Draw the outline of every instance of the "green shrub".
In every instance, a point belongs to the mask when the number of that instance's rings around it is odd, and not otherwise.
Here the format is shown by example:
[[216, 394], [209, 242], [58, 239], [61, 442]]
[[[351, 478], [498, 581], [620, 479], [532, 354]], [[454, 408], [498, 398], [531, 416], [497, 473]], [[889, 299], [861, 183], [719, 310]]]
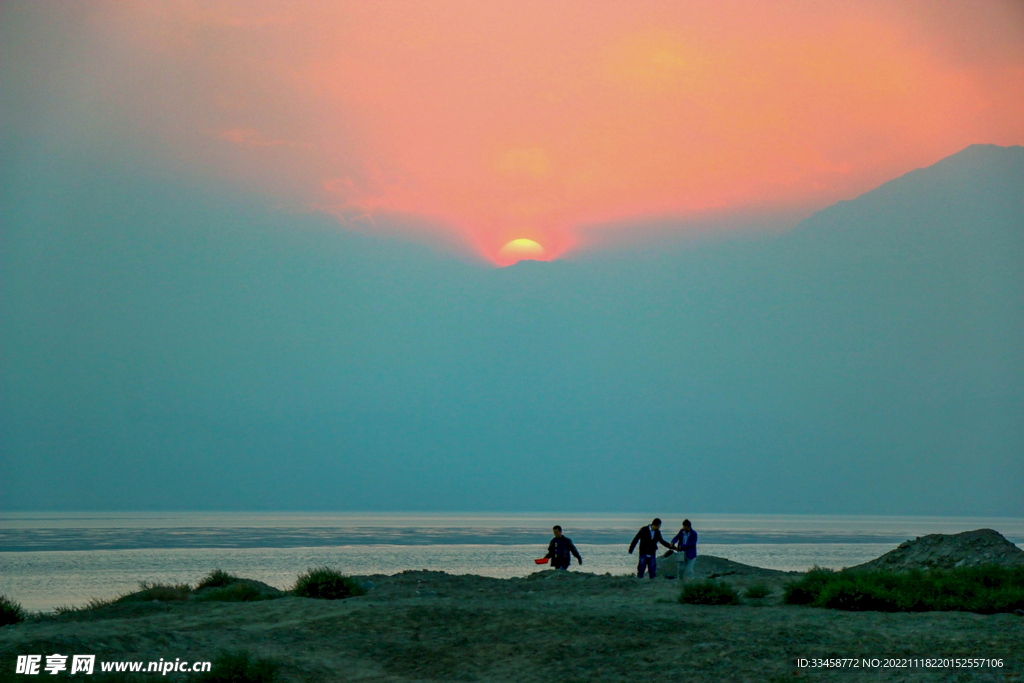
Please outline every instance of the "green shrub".
[[195, 599], [201, 601], [255, 601], [269, 599], [276, 597], [264, 593], [248, 583], [242, 582], [238, 582], [228, 585], [214, 588], [195, 595]]
[[220, 569], [215, 569], [198, 583], [196, 590], [207, 588], [213, 588], [227, 586], [238, 582], [239, 578]]
[[55, 608], [54, 611], [57, 615], [71, 614], [78, 613], [101, 608], [116, 603], [118, 598], [101, 599], [97, 598], [91, 598], [84, 606], [62, 605]]
[[298, 577], [293, 591], [296, 596], [329, 600], [346, 598], [365, 594], [365, 590], [354, 580], [327, 567], [313, 568]]
[[278, 680], [278, 672], [280, 665], [273, 660], [252, 656], [247, 652], [240, 651], [236, 652], [223, 652], [214, 659], [210, 671], [190, 679], [204, 683], [273, 683]]
[[767, 597], [772, 593], [772, 589], [767, 584], [760, 582], [753, 584], [746, 589], [743, 596], [749, 599], [761, 599]]
[[22, 622], [26, 617], [26, 613], [20, 604], [10, 599], [3, 595], [0, 595], [0, 626], [10, 625]]
[[678, 602], [689, 604], [716, 605], [726, 605], [739, 604], [739, 597], [736, 591], [727, 583], [722, 583], [710, 580], [699, 582], [685, 584]]
[[180, 584], [172, 585], [139, 581], [139, 591], [125, 595], [117, 599], [118, 603], [129, 602], [166, 601], [187, 601], [192, 590], [188, 584]]
[[966, 611], [982, 613], [1010, 612], [1024, 607], [1024, 568], [1009, 569], [993, 565], [989, 566], [947, 570], [913, 571], [902, 573], [880, 570], [819, 573], [812, 577], [811, 573], [787, 587], [786, 603], [856, 611], [912, 612], [931, 611]]
[[[900, 611], [900, 595], [892, 590], [883, 588], [879, 586], [869, 586], [860, 581], [840, 579], [823, 587], [818, 597], [813, 604], [828, 608], [852, 611], [880, 611], [887, 612]], [[905, 610], [909, 611], [922, 611], [920, 610]]]
[[784, 589], [784, 601], [788, 604], [805, 605], [814, 603], [822, 589], [830, 582], [835, 574], [834, 570], [814, 566], [804, 577], [794, 582], [787, 584]]

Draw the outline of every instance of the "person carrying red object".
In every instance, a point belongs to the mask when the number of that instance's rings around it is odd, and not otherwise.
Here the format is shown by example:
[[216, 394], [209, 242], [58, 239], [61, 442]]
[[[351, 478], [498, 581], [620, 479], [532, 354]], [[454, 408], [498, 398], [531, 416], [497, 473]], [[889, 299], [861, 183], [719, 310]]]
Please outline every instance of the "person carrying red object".
[[561, 526], [555, 525], [553, 528], [554, 538], [550, 541], [547, 553], [544, 558], [550, 558], [552, 561], [551, 565], [553, 569], [567, 570], [571, 562], [571, 556], [575, 556], [581, 566], [582, 564], [582, 559], [572, 540], [563, 535]]

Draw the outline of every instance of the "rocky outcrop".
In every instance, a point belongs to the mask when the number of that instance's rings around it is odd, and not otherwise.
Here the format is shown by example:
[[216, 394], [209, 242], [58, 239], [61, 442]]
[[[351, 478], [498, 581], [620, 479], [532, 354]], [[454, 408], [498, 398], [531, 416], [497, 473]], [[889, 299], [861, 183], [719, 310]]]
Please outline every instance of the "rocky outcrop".
[[[764, 577], [788, 575], [793, 573], [751, 566], [710, 555], [699, 555], [695, 567], [694, 575], [696, 579], [714, 579], [730, 576], [760, 576]], [[667, 551], [657, 559], [657, 578], [674, 579], [679, 578], [683, 554], [671, 551]]]
[[895, 549], [874, 560], [851, 568], [855, 570], [878, 569], [901, 571], [915, 569], [948, 569], [962, 567], [971, 567], [990, 564], [1006, 566], [1024, 566], [1024, 552], [993, 529], [981, 529], [957, 534], [932, 534], [903, 543]]

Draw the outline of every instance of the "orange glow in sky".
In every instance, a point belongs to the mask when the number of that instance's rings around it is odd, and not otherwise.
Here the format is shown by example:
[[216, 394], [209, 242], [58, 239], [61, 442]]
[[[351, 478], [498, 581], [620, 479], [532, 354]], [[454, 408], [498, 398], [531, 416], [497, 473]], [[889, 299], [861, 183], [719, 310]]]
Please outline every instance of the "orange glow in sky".
[[1024, 144], [1024, 3], [1008, 2], [635, 2], [412, 0], [405, 2], [203, 2], [100, 3], [90, 25], [104, 45], [105, 72], [129, 126], [174, 162], [266, 192], [290, 207], [327, 211], [347, 226], [370, 231], [403, 222], [415, 239], [451, 241], [498, 264], [503, 245], [520, 237], [541, 243], [550, 259], [588, 245], [584, 228], [668, 217], [681, 221], [711, 214], [758, 210], [813, 211], [977, 143]]
[[496, 262], [500, 265], [510, 265], [522, 260], [547, 260], [547, 255], [546, 250], [538, 243], [532, 240], [526, 239], [517, 239], [509, 242], [501, 248], [497, 255]]

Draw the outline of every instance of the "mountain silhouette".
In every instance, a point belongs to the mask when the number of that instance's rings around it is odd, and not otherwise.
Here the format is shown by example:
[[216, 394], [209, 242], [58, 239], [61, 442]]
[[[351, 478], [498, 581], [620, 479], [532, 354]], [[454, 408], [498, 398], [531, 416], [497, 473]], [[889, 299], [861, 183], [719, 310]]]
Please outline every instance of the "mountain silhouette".
[[915, 170], [851, 201], [842, 202], [809, 218], [767, 252], [781, 268], [775, 271], [777, 294], [790, 305], [816, 311], [816, 334], [834, 334], [833, 342], [855, 356], [876, 350], [872, 368], [860, 367], [864, 373], [888, 373], [890, 383], [905, 375], [921, 391], [938, 400], [955, 396], [1020, 395], [1024, 387], [1024, 163], [1024, 148], [976, 144], [927, 168]]

